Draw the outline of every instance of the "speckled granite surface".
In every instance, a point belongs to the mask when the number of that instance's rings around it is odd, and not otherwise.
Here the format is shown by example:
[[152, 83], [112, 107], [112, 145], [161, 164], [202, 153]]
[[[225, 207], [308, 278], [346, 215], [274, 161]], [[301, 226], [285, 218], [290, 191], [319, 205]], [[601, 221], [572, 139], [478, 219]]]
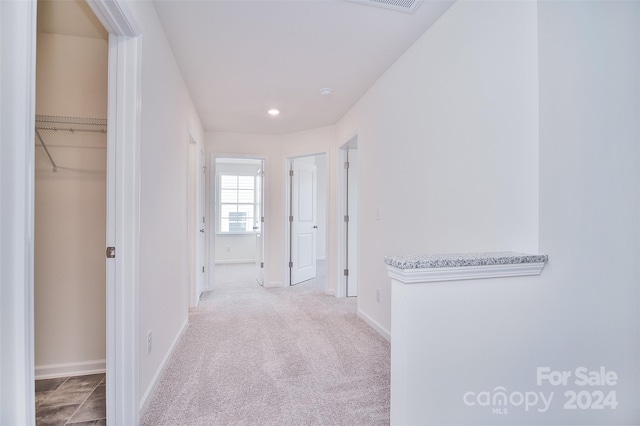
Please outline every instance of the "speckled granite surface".
[[548, 261], [548, 256], [543, 254], [536, 255], [516, 252], [489, 252], [485, 253], [443, 254], [412, 256], [391, 256], [385, 257], [385, 264], [404, 270], [409, 269], [440, 268], [492, 265], [520, 264], [527, 263], [539, 263]]

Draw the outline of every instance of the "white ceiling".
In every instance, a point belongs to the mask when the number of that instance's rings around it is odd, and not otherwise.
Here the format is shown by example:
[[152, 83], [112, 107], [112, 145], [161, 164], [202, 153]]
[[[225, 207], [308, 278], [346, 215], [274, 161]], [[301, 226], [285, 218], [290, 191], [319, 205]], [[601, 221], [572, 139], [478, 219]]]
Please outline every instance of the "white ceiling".
[[[194, 1], [156, 0], [154, 4], [205, 130], [265, 134], [282, 134], [335, 124], [367, 90], [451, 5], [453, 1], [426, 0], [411, 14], [340, 0], [224, 0]], [[327, 98], [320, 95], [320, 88], [331, 87], [335, 94]], [[269, 108], [278, 108], [282, 113], [276, 117], [266, 115]]]

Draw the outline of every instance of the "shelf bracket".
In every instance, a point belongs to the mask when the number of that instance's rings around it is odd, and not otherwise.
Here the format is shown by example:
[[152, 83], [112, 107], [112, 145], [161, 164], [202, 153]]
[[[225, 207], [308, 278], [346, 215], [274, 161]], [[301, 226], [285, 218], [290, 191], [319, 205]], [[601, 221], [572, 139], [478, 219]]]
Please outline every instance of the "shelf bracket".
[[52, 157], [37, 128], [35, 131], [36, 135], [38, 138], [45, 151], [45, 152], [49, 159], [52, 164], [54, 173], [57, 173], [57, 166]]

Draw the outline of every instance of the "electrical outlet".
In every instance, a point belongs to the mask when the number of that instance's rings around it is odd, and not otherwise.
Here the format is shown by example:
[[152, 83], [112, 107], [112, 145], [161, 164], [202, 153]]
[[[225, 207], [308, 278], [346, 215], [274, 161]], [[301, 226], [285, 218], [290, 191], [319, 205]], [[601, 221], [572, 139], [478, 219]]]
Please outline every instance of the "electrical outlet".
[[380, 302], [380, 289], [378, 289], [380, 288], [376, 289], [376, 299], [379, 304]]
[[151, 352], [152, 348], [152, 332], [150, 329], [147, 334], [147, 354], [149, 354]]

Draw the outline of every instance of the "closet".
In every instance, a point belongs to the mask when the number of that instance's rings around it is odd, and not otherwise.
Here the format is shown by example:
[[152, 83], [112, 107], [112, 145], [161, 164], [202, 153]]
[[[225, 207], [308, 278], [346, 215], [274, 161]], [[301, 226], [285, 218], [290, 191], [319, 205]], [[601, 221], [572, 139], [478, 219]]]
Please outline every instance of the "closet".
[[[108, 43], [107, 34], [84, 1], [39, 1], [36, 70], [35, 200], [35, 222], [34, 285], [36, 405], [49, 405], [55, 412], [53, 392], [59, 392], [56, 386], [70, 376], [81, 376], [85, 379], [75, 381], [77, 389], [70, 389], [72, 382], [67, 383], [67, 394], [79, 396], [79, 387], [89, 393], [103, 385], [103, 379], [90, 376], [105, 372], [106, 344], [106, 274], [105, 257], [106, 235], [106, 207], [108, 60]], [[78, 406], [69, 416], [81, 413]], [[79, 404], [71, 400], [68, 405]]]

